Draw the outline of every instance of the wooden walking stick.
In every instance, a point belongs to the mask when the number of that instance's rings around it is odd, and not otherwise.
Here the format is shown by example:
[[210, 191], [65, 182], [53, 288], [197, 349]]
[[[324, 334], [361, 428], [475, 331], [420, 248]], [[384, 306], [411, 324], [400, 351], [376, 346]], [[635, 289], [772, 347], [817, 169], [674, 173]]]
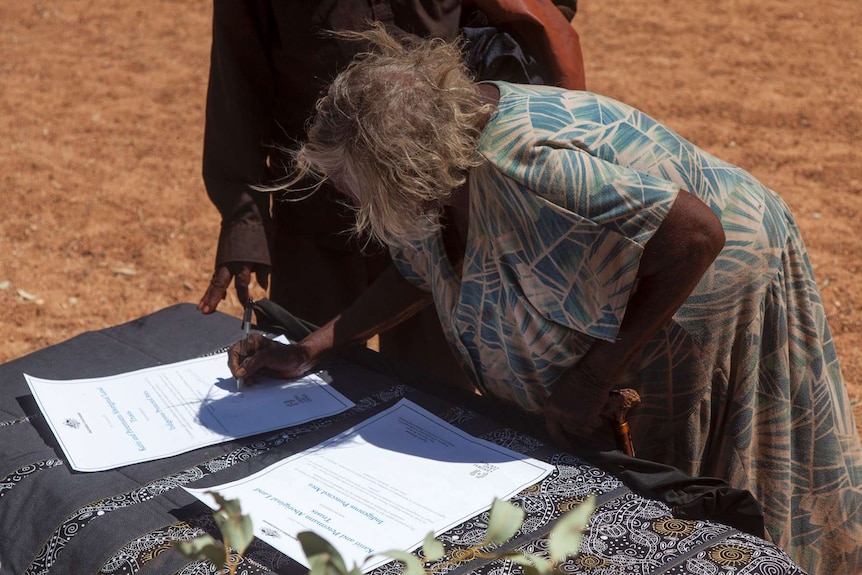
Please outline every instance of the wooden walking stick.
[[623, 389], [612, 390], [606, 408], [603, 412], [602, 417], [609, 422], [612, 427], [616, 446], [621, 451], [630, 456], [635, 456], [628, 423], [628, 412], [642, 402], [637, 390], [628, 388]]

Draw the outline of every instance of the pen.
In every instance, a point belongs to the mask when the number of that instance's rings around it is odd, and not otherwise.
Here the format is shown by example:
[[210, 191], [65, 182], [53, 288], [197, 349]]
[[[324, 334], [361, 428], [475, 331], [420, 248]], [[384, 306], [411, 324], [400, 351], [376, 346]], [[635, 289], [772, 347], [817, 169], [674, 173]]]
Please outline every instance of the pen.
[[[243, 336], [241, 343], [241, 348], [239, 360], [240, 363], [246, 359], [247, 355], [247, 347], [251, 324], [251, 318], [253, 306], [253, 299], [249, 297], [245, 305], [242, 324]], [[237, 391], [242, 390], [244, 381], [242, 377], [236, 378], [237, 387]]]

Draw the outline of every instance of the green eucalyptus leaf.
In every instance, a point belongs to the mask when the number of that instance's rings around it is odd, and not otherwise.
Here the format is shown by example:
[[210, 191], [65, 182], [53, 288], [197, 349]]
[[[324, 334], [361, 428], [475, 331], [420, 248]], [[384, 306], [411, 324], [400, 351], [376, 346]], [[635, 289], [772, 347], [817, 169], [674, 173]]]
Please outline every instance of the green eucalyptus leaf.
[[205, 492], [214, 499], [220, 510], [224, 510], [229, 514], [239, 514], [241, 513], [239, 501], [235, 499], [230, 500], [226, 499], [218, 492], [209, 490]]
[[423, 553], [427, 561], [436, 561], [443, 558], [445, 555], [445, 550], [442, 542], [435, 538], [433, 532], [429, 532], [424, 539], [422, 546]]
[[423, 564], [416, 556], [411, 553], [399, 550], [388, 550], [378, 554], [397, 560], [404, 565], [403, 575], [425, 575]]
[[514, 563], [522, 566], [527, 575], [549, 575], [553, 569], [553, 565], [543, 557], [535, 554], [517, 553], [510, 553], [502, 557]]
[[312, 569], [317, 568], [312, 575], [348, 575], [348, 571], [345, 563], [341, 555], [327, 540], [313, 532], [307, 531], [296, 534], [299, 541]]
[[226, 543], [241, 556], [251, 543], [254, 537], [252, 523], [250, 517], [242, 515], [237, 519], [233, 519], [219, 526]]
[[567, 558], [578, 554], [583, 532], [589, 523], [590, 518], [596, 507], [596, 496], [592, 494], [577, 507], [564, 515], [553, 528], [549, 535], [548, 542], [548, 547], [551, 558], [556, 562], [562, 561]]
[[214, 498], [219, 507], [213, 514], [217, 525], [221, 533], [226, 545], [242, 555], [254, 538], [251, 520], [248, 516], [242, 514], [239, 501], [235, 499], [231, 500], [224, 499], [218, 492], [209, 491], [208, 493]]
[[491, 543], [500, 544], [504, 543], [511, 539], [522, 525], [525, 515], [525, 511], [511, 503], [495, 498], [491, 507], [490, 516], [487, 533], [483, 545], [486, 545]]
[[211, 562], [218, 570], [227, 563], [227, 557], [225, 548], [215, 541], [215, 539], [209, 535], [204, 535], [188, 541], [176, 541], [172, 544], [182, 555], [191, 560], [206, 560]]
[[331, 555], [327, 553], [319, 553], [312, 556], [308, 557], [309, 567], [308, 575], [342, 575], [333, 564]]

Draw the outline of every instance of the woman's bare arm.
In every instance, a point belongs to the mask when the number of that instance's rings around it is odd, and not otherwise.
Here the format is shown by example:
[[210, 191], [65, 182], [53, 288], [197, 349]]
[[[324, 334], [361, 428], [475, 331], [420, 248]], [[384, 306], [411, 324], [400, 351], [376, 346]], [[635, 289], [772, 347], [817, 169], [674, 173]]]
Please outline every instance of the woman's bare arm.
[[240, 362], [239, 343], [232, 345], [228, 353], [230, 368], [235, 377], [243, 377], [247, 383], [254, 383], [255, 374], [287, 378], [299, 377], [315, 369], [333, 354], [349, 346], [365, 343], [369, 338], [406, 320], [432, 302], [431, 294], [418, 289], [402, 277], [394, 265], [390, 265], [366, 291], [345, 311], [295, 345], [285, 346], [260, 337], [254, 337], [249, 340], [246, 359]]
[[637, 274], [637, 289], [630, 299], [616, 342], [597, 341], [579, 362], [561, 380], [547, 402], [549, 415], [564, 427], [589, 429], [598, 425], [598, 415], [616, 381], [640, 355], [647, 343], [672, 316], [690, 294], [723, 247], [725, 238], [719, 219], [707, 205], [686, 191], [681, 190], [670, 211], [644, 249]]
[[376, 334], [389, 329], [410, 318], [432, 302], [432, 295], [410, 284], [398, 271], [394, 265], [390, 265], [366, 291], [344, 312], [299, 342], [306, 347], [314, 354], [319, 355], [353, 345], [363, 343]]

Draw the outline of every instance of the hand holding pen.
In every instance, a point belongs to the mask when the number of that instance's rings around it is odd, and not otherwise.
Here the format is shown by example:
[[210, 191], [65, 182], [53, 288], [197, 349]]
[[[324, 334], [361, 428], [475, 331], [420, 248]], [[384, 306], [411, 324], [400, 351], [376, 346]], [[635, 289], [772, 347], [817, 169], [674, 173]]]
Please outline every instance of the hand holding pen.
[[[254, 301], [250, 296], [246, 302], [244, 310], [242, 326], [243, 333], [243, 337], [241, 341], [241, 346], [239, 358], [239, 363], [242, 363], [248, 356], [248, 346], [251, 324], [251, 319]], [[242, 390], [244, 385], [244, 377], [236, 377], [237, 391]]]
[[309, 349], [304, 344], [283, 344], [272, 340], [259, 333], [251, 333], [249, 336], [232, 344], [228, 350], [228, 365], [237, 382], [238, 389], [252, 386], [260, 380], [269, 379], [278, 379], [287, 380], [299, 378], [317, 369], [320, 361], [314, 358]]

